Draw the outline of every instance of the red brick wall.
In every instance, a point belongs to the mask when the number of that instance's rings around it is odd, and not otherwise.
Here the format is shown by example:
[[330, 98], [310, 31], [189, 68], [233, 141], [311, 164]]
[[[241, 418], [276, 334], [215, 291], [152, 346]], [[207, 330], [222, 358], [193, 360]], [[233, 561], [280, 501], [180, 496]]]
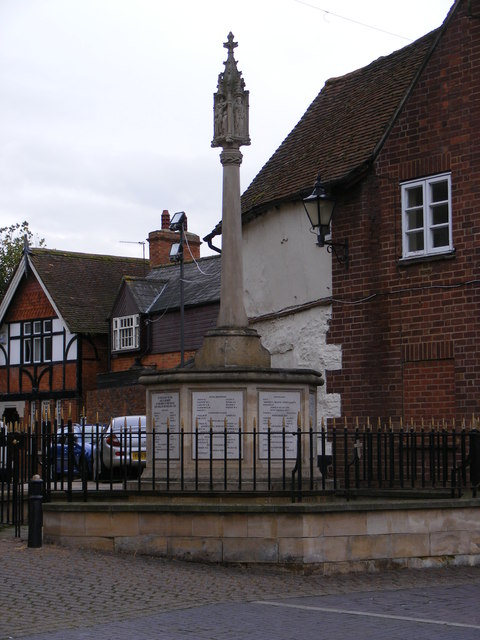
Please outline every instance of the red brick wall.
[[[480, 219], [477, 208], [480, 183], [480, 22], [466, 16], [467, 3], [463, 3], [429, 62], [400, 115], [368, 176], [360, 186], [340, 196], [333, 228], [334, 240], [349, 239], [351, 261], [348, 273], [333, 257], [333, 315], [327, 341], [342, 346], [342, 370], [326, 372], [327, 391], [341, 394], [343, 415], [352, 416], [402, 416], [407, 420], [416, 412], [427, 417], [469, 419], [473, 413], [479, 413], [480, 358], [480, 288], [478, 278], [480, 263]], [[434, 174], [451, 170], [452, 180], [453, 239], [456, 252], [453, 257], [414, 264], [402, 264], [400, 182]]]
[[106, 423], [113, 417], [123, 415], [144, 415], [146, 412], [146, 391], [144, 386], [140, 385], [94, 390], [89, 390], [86, 395], [87, 401], [86, 407], [87, 421], [94, 424], [97, 420], [97, 414], [99, 423]]
[[[180, 364], [180, 352], [173, 352], [169, 353], [153, 354], [141, 357], [141, 365], [146, 367], [155, 365], [158, 369], [167, 369], [174, 368]], [[122, 356], [112, 360], [111, 371], [114, 372], [126, 371], [132, 368], [136, 364], [137, 356], [130, 356], [128, 357]], [[197, 351], [185, 351], [184, 356], [184, 360], [187, 361], [193, 357]]]
[[[170, 263], [170, 251], [173, 244], [179, 242], [180, 236], [178, 232], [173, 232], [166, 229], [150, 232], [148, 237], [150, 262], [150, 268]], [[200, 249], [201, 241], [198, 235], [187, 232], [186, 236], [188, 241], [188, 247], [184, 246], [184, 258], [185, 262], [191, 262], [192, 258], [190, 254], [190, 250], [196, 260], [200, 257]]]
[[450, 425], [455, 415], [455, 373], [453, 360], [434, 360], [405, 363], [403, 373], [403, 389], [404, 403], [409, 413], [405, 416], [406, 423], [411, 423], [412, 419], [417, 423], [423, 419], [426, 425], [433, 417], [445, 419], [446, 423]]
[[11, 304], [5, 316], [5, 323], [34, 319], [49, 318], [56, 316], [54, 309], [45, 295], [41, 286], [34, 276], [30, 274], [27, 278], [23, 278], [17, 289], [14, 300], [14, 304]]

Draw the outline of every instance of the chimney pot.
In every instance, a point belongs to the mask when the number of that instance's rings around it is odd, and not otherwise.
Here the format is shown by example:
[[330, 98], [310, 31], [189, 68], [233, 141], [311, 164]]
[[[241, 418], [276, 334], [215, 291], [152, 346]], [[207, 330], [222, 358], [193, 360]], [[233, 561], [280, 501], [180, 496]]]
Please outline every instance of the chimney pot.
[[170, 223], [170, 215], [168, 210], [163, 210], [161, 218], [161, 229], [169, 229]]

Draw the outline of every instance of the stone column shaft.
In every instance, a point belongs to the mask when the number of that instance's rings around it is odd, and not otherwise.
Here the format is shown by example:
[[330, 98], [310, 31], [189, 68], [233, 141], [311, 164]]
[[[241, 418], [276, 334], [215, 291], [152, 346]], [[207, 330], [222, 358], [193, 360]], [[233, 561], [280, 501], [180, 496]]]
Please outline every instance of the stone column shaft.
[[223, 167], [222, 235], [221, 282], [220, 309], [216, 327], [229, 327], [240, 328], [248, 326], [248, 318], [245, 310], [244, 301], [242, 240], [241, 210], [240, 199], [240, 167], [242, 159], [242, 155], [238, 148], [224, 149], [220, 156]]

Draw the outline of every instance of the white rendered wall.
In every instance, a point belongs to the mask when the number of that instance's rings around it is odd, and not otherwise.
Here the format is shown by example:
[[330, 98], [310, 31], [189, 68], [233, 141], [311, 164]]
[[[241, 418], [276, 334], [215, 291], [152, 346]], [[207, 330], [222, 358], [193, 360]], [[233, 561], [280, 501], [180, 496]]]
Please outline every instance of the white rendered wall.
[[325, 247], [321, 248], [316, 245], [316, 235], [310, 232], [310, 225], [301, 202], [275, 208], [243, 226], [243, 242], [245, 307], [249, 317], [259, 316], [330, 296], [331, 292], [331, 257]]
[[[303, 310], [296, 307], [331, 297], [331, 256], [326, 249], [317, 246], [315, 234], [310, 233], [310, 226], [301, 202], [276, 208], [243, 226], [243, 241], [245, 304], [249, 319], [259, 318], [251, 325], [261, 335], [263, 345], [271, 352], [273, 368], [309, 368], [322, 372], [325, 378], [325, 370], [341, 369], [341, 346], [326, 344], [326, 336], [331, 316], [331, 305], [327, 302]], [[323, 417], [336, 417], [341, 415], [340, 395], [329, 394], [325, 385], [319, 389], [317, 400], [317, 417], [319, 425]], [[263, 320], [262, 316], [291, 309], [291, 313]]]
[[[302, 312], [270, 320], [257, 322], [250, 326], [256, 329], [261, 336], [263, 345], [270, 351], [272, 359], [272, 368], [307, 368], [322, 372], [325, 379], [325, 369], [334, 370], [341, 368], [341, 348], [336, 345], [326, 344], [325, 340], [331, 316], [331, 307], [330, 305], [311, 308]], [[323, 418], [341, 416], [341, 403], [339, 394], [329, 394], [325, 384], [317, 390], [317, 419], [319, 427]]]

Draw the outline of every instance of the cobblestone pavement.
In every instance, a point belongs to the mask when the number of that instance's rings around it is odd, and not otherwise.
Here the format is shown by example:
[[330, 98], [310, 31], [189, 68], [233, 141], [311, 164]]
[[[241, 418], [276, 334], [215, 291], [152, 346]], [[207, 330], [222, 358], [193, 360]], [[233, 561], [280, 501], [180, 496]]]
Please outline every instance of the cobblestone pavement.
[[25, 539], [14, 539], [13, 534], [0, 536], [0, 640], [21, 638], [25, 640], [197, 640], [291, 640], [337, 640], [353, 637], [357, 640], [403, 640], [407, 638], [445, 640], [480, 640], [480, 567], [451, 567], [443, 569], [389, 571], [381, 573], [344, 575], [326, 577], [316, 574], [306, 576], [292, 573], [265, 569], [247, 569], [187, 563], [142, 556], [112, 554], [46, 545], [39, 549], [28, 549]]

